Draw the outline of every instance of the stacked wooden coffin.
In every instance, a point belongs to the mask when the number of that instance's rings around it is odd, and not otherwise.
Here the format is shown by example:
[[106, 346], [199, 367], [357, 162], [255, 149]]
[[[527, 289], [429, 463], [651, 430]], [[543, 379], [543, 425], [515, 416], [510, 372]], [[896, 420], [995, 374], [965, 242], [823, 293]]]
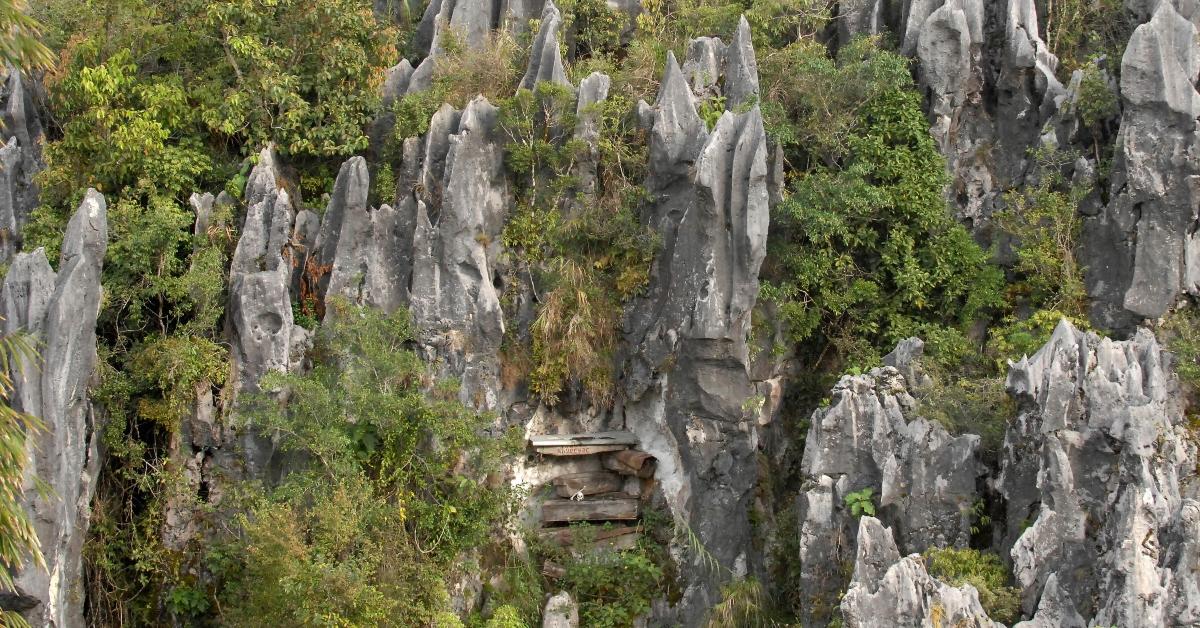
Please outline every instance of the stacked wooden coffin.
[[[551, 482], [553, 492], [542, 504], [542, 538], [565, 547], [574, 546], [577, 530], [568, 524], [579, 522], [610, 525], [589, 532], [596, 546], [619, 550], [632, 548], [640, 538], [639, 527], [641, 496], [647, 494], [656, 469], [656, 460], [650, 454], [637, 450], [637, 438], [630, 432], [600, 432], [602, 433], [534, 436], [529, 439], [529, 445], [538, 456], [561, 458], [597, 457], [600, 461], [595, 470], [567, 473], [554, 478]], [[625, 490], [630, 486], [638, 487], [636, 491]]]

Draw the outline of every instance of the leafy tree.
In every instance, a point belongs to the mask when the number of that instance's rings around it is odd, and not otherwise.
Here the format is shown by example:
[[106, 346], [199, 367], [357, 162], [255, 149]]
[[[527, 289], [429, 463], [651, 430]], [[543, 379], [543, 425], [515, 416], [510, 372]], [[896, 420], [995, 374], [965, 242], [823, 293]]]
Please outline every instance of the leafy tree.
[[27, 13], [27, 7], [24, 0], [0, 0], [0, 61], [7, 66], [11, 66], [25, 70], [44, 68], [50, 65], [53, 58], [52, 53], [39, 39], [42, 26], [38, 21]]
[[[807, 66], [835, 96], [796, 94], [786, 107], [810, 116], [791, 137], [813, 136], [818, 140], [794, 155], [812, 166], [795, 177], [789, 194], [773, 218], [765, 297], [777, 302], [794, 341], [816, 347], [819, 360], [832, 348], [836, 357], [867, 365], [902, 338], [914, 335], [925, 337], [934, 353], [959, 354], [967, 349], [961, 329], [1000, 303], [1001, 274], [989, 263], [988, 255], [951, 216], [943, 195], [947, 180], [944, 163], [933, 142], [904, 58], [878, 49], [870, 40], [859, 40], [841, 51], [835, 64], [818, 57], [796, 67], [801, 75]], [[850, 116], [834, 115], [834, 128], [818, 131], [821, 110], [841, 110], [837, 103], [857, 101]]]
[[346, 156], [365, 149], [368, 143], [362, 130], [377, 110], [382, 71], [398, 55], [393, 44], [395, 31], [377, 22], [370, 5], [352, 0], [279, 0], [267, 3], [250, 0], [227, 0], [198, 6], [196, 22], [216, 45], [197, 42], [206, 65], [189, 67], [200, 79], [195, 91], [205, 124], [218, 135], [233, 138], [254, 149], [271, 140], [285, 156]]

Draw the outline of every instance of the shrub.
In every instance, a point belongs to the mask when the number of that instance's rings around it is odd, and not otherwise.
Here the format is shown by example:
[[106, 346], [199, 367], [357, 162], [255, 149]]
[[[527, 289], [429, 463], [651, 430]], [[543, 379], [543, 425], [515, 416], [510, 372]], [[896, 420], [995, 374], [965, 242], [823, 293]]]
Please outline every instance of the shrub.
[[1023, 302], [1040, 309], [1059, 310], [1070, 316], [1084, 318], [1087, 307], [1087, 295], [1083, 279], [1083, 269], [1077, 262], [1075, 253], [1083, 224], [1076, 207], [1089, 190], [1081, 186], [1068, 187], [1061, 174], [1061, 164], [1069, 158], [1060, 154], [1038, 154], [1040, 179], [1036, 186], [1009, 192], [1005, 197], [1007, 208], [993, 215], [997, 226], [1013, 239], [1016, 259], [1013, 269], [1016, 276], [1008, 288], [1010, 300]]
[[[951, 217], [943, 195], [947, 180], [943, 161], [934, 145], [904, 58], [877, 49], [867, 39], [843, 50], [836, 63], [823, 59], [821, 51], [811, 50], [792, 66], [800, 84], [822, 85], [838, 97], [797, 94], [789, 108], [816, 118], [788, 130], [792, 137], [814, 138], [797, 156], [813, 166], [795, 177], [790, 194], [774, 213], [763, 297], [776, 301], [794, 343], [810, 343], [819, 357], [829, 353], [863, 367], [906, 336], [938, 336], [945, 344], [963, 344], [961, 330], [999, 304], [1002, 276], [967, 231]], [[844, 101], [851, 115], [835, 114], [830, 128], [818, 130], [822, 110], [840, 111]]]
[[622, 552], [599, 551], [589, 552], [565, 563], [566, 574], [562, 580], [563, 587], [571, 592], [579, 605], [581, 625], [599, 628], [623, 628], [634, 624], [634, 620], [650, 611], [650, 602], [660, 594], [665, 575], [657, 557], [643, 545], [636, 549]]
[[1181, 382], [1192, 396], [1200, 392], [1200, 316], [1193, 308], [1181, 308], [1170, 313], [1164, 320], [1159, 334], [1168, 349], [1175, 357], [1174, 368]]
[[334, 302], [317, 336], [317, 363], [309, 375], [271, 375], [263, 387], [288, 390], [286, 405], [262, 396], [250, 402], [247, 417], [255, 428], [278, 435], [280, 446], [313, 461], [308, 471], [294, 471], [277, 490], [257, 496], [240, 520], [241, 530], [226, 553], [235, 557], [220, 604], [231, 623], [301, 625], [316, 623], [374, 623], [381, 618], [402, 616], [424, 624], [449, 607], [444, 587], [460, 556], [485, 544], [493, 531], [506, 521], [512, 501], [508, 489], [484, 487], [484, 476], [497, 470], [507, 441], [487, 435], [488, 418], [471, 412], [445, 393], [430, 397], [423, 391], [430, 383], [422, 360], [406, 346], [413, 334], [406, 312], [388, 316]]
[[[656, 233], [637, 219], [636, 208], [646, 195], [640, 184], [645, 168], [644, 134], [630, 123], [630, 100], [618, 96], [589, 113], [597, 115], [601, 128], [595, 189], [585, 192], [577, 190], [576, 165], [586, 149], [573, 135], [576, 119], [576, 103], [567, 89], [543, 82], [534, 91], [522, 90], [501, 104], [500, 127], [505, 140], [506, 161], [515, 176], [519, 192], [518, 210], [503, 231], [503, 244], [517, 255], [519, 275], [512, 283], [529, 280], [538, 304], [536, 317], [529, 329], [530, 389], [548, 403], [555, 403], [566, 386], [580, 386], [592, 401], [604, 407], [612, 402], [614, 359], [622, 302], [640, 292], [649, 283], [649, 270], [659, 243]], [[509, 353], [519, 353], [517, 339], [509, 339]]]
[[1008, 422], [1015, 414], [1015, 407], [1006, 390], [1003, 376], [957, 376], [933, 372], [933, 386], [921, 390], [917, 413], [921, 416], [939, 423], [953, 435], [972, 433], [980, 436], [980, 455], [987, 461], [997, 461], [1004, 439]]
[[935, 548], [927, 551], [925, 557], [930, 574], [946, 583], [957, 587], [968, 583], [977, 589], [983, 608], [993, 620], [1011, 624], [1020, 618], [1020, 597], [1017, 589], [1009, 585], [1011, 578], [1004, 564], [997, 555], [973, 549]]

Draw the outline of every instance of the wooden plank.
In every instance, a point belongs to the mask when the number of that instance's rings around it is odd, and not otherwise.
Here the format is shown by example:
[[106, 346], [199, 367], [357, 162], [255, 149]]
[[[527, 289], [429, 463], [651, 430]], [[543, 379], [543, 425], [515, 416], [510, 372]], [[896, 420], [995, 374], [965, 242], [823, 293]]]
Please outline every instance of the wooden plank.
[[652, 455], [645, 452], [634, 450], [622, 450], [603, 456], [603, 467], [624, 475], [633, 475], [643, 479], [653, 478], [657, 465], [657, 460]]
[[560, 497], [569, 499], [577, 495], [589, 496], [599, 494], [617, 492], [621, 490], [623, 482], [618, 475], [604, 471], [594, 471], [569, 474], [557, 477], [552, 481], [556, 494]]
[[537, 451], [543, 455], [556, 456], [581, 456], [620, 451], [626, 449], [626, 445], [615, 444], [613, 445], [586, 445], [554, 446], [538, 447]]
[[587, 499], [579, 501], [564, 499], [549, 499], [542, 504], [542, 519], [545, 523], [583, 521], [634, 520], [638, 518], [638, 499], [620, 494], [620, 497], [610, 497]]
[[636, 436], [629, 432], [620, 431], [580, 434], [546, 435], [530, 436], [529, 441], [532, 446], [539, 449], [543, 447], [583, 445], [615, 445], [636, 446], [638, 442]]
[[568, 547], [574, 544], [576, 537], [591, 537], [597, 542], [635, 534], [639, 532], [639, 528], [634, 526], [606, 527], [595, 526], [585, 531], [577, 527], [570, 527], [541, 529], [539, 536], [545, 541], [556, 544], [562, 547]]

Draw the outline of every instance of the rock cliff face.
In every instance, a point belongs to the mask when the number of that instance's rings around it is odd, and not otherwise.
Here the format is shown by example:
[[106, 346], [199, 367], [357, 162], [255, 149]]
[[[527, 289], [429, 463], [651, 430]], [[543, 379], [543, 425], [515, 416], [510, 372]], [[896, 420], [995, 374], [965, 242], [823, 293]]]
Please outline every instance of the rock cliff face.
[[[766, 138], [757, 104], [744, 113], [724, 112], [710, 132], [698, 115], [691, 87], [674, 57], [670, 53], [656, 103], [647, 116], [651, 128], [649, 190], [655, 199], [649, 222], [662, 236], [663, 247], [653, 268], [647, 295], [629, 306], [623, 328], [627, 359], [623, 377], [624, 399], [615, 412], [623, 414], [626, 427], [638, 435], [644, 449], [659, 459], [659, 478], [667, 502], [676, 521], [689, 526], [720, 564], [742, 576], [750, 570], [748, 506], [756, 475], [756, 416], [747, 404], [758, 392], [749, 374], [748, 337], [751, 313], [757, 294], [757, 273], [765, 254], [768, 214]], [[675, 620], [690, 626], [714, 603], [718, 574], [706, 573], [699, 559], [681, 550], [678, 555], [685, 562], [683, 598]], [[732, 95], [754, 93], [758, 81], [746, 72], [755, 58], [744, 20], [737, 40], [716, 61], [720, 83], [710, 87]]]
[[1196, 442], [1186, 426], [1177, 385], [1168, 368], [1169, 358], [1144, 328], [1128, 341], [1116, 342], [1079, 331], [1064, 321], [1040, 352], [1010, 367], [1007, 385], [1021, 407], [1008, 432], [1001, 474], [997, 483], [1009, 506], [1002, 544], [1009, 550], [1027, 614], [1048, 605], [1057, 613], [1078, 614], [1094, 625], [1147, 626], [1184, 626], [1200, 621], [1200, 600], [1197, 596], [1196, 545], [1197, 514]]
[[[271, 371], [301, 372], [312, 337], [292, 311], [335, 313], [335, 300], [413, 314], [419, 351], [441, 376], [457, 378], [462, 402], [532, 433], [624, 428], [658, 461], [656, 501], [725, 569], [715, 573], [690, 543], [674, 543], [681, 596], [657, 601], [648, 621], [657, 625], [701, 625], [726, 579], [767, 573], [749, 513], [760, 481], [761, 434], [788, 380], [751, 357], [748, 342], [766, 247], [770, 205], [779, 199], [783, 164], [764, 132], [755, 50], [744, 18], [731, 41], [703, 37], [690, 42], [683, 63], [668, 53], [657, 98], [636, 111], [649, 137], [648, 200], [639, 219], [662, 237], [647, 289], [624, 310], [616, 359], [617, 386], [612, 407], [547, 406], [502, 374], [501, 345], [510, 326], [529, 325], [537, 296], [530, 280], [515, 279], [501, 236], [516, 203], [495, 105], [479, 96], [460, 110], [445, 104], [431, 117], [428, 133], [401, 142], [394, 197], [372, 206], [369, 161], [358, 156], [343, 163], [323, 214], [302, 207], [270, 147], [260, 154], [245, 189], [245, 215], [230, 270], [226, 330], [232, 359], [231, 387], [239, 396], [265, 392], [262, 378]], [[926, 385], [920, 340], [905, 340], [877, 369], [839, 379], [827, 405], [812, 414], [790, 510], [797, 525], [765, 532], [795, 537], [804, 626], [821, 626], [840, 614], [847, 626], [992, 625], [971, 586], [953, 587], [930, 576], [917, 554], [933, 547], [966, 547], [973, 542], [971, 512], [982, 486], [995, 491], [1000, 519], [991, 546], [1012, 562], [1028, 626], [1180, 626], [1200, 623], [1200, 504], [1195, 476], [1197, 454], [1168, 357], [1145, 328], [1119, 342], [1061, 325], [1042, 351], [1011, 366], [1007, 384], [1020, 409], [1009, 427], [999, 469], [980, 463], [978, 435], [955, 435], [918, 414], [915, 398]], [[95, 363], [95, 323], [106, 238], [105, 199], [92, 191], [72, 220], [57, 274], [40, 251], [18, 254], [20, 229], [36, 199], [39, 124], [20, 75], [12, 74], [4, 91], [6, 142], [0, 153], [0, 261], [11, 260], [2, 298], [6, 331], [26, 330], [44, 343], [44, 366], [17, 371], [14, 404], [48, 423], [30, 451], [33, 473], [50, 482], [56, 496], [27, 498], [50, 568], [19, 572], [17, 597], [38, 625], [80, 626], [80, 554], [99, 455], [94, 438], [100, 414], [84, 393]], [[1078, 120], [1080, 73], [1065, 86], [1056, 77], [1057, 62], [1040, 35], [1034, 0], [848, 0], [840, 4], [834, 46], [857, 34], [892, 32], [914, 66], [928, 105], [930, 125], [954, 180], [947, 194], [959, 216], [985, 241], [1006, 193], [1037, 178], [1029, 150], [1092, 142]], [[1126, 2], [1141, 21], [1120, 61], [1120, 119], [1109, 189], [1087, 203], [1082, 259], [1097, 325], [1121, 333], [1163, 314], [1185, 295], [1200, 295], [1195, 187], [1200, 49], [1195, 2]], [[584, 145], [574, 172], [583, 199], [596, 191], [599, 125], [593, 105], [608, 98], [610, 78], [598, 72], [572, 85], [559, 52], [564, 18], [552, 1], [433, 0], [417, 28], [415, 47], [428, 53], [416, 68], [402, 60], [384, 77], [384, 103], [428, 87], [447, 32], [476, 49], [499, 28], [521, 34], [540, 15], [522, 88], [550, 81], [578, 95], [576, 138]], [[198, 386], [196, 408], [172, 446], [191, 490], [219, 493], [223, 478], [272, 478], [284, 466], [269, 436], [220, 421], [211, 386]], [[167, 508], [164, 540], [175, 549], [197, 534], [193, 513], [178, 503]], [[193, 196], [197, 231], [205, 230], [215, 205], [235, 201], [210, 195]], [[876, 516], [854, 517], [845, 500], [870, 488]], [[722, 95], [727, 108], [709, 128], [697, 103]], [[546, 620], [573, 626], [576, 609], [569, 598]], [[1070, 175], [1091, 182], [1100, 164], [1083, 156]], [[376, 150], [392, 125], [386, 113], [369, 130]], [[512, 481], [541, 482], [537, 470], [516, 462]]]
[[1171, 2], [1159, 2], [1151, 20], [1136, 29], [1122, 58], [1120, 91], [1123, 107], [1110, 191], [1111, 201], [1098, 215], [1088, 221], [1083, 260], [1088, 268], [1088, 290], [1096, 299], [1093, 318], [1106, 327], [1128, 326], [1142, 319], [1158, 319], [1185, 293], [1200, 295], [1200, 249], [1194, 237], [1197, 201], [1193, 182], [1200, 170], [1194, 150], [1200, 138], [1196, 120], [1200, 113], [1200, 96], [1194, 87], [1200, 71], [1200, 50], [1195, 23], [1179, 13]]
[[[17, 599], [14, 606], [24, 610], [34, 625], [64, 628], [83, 625], [82, 550], [101, 453], [98, 449], [100, 416], [86, 396], [96, 360], [96, 323], [101, 297], [100, 275], [107, 244], [107, 216], [105, 199], [93, 189], [89, 191], [67, 227], [57, 273], [52, 270], [42, 249], [16, 255], [4, 280], [2, 299], [5, 333], [26, 333], [39, 345], [40, 361], [15, 364], [12, 373], [14, 388], [12, 400], [15, 409], [41, 418], [45, 428], [27, 441], [28, 460], [25, 503], [45, 556], [46, 570], [32, 564], [15, 574]], [[35, 476], [52, 490], [44, 495], [35, 488]]]
[[0, 118], [3, 123], [0, 138], [5, 142], [0, 148], [0, 263], [10, 260], [20, 248], [22, 230], [38, 200], [38, 192], [32, 178], [42, 166], [40, 144], [43, 132], [31, 90], [26, 87], [26, 79], [20, 72], [11, 71], [6, 74], [0, 98], [6, 104]]
[[905, 341], [886, 361], [892, 363], [863, 375], [843, 377], [833, 389], [829, 407], [815, 411], [805, 445], [802, 466], [803, 489], [795, 505], [799, 527], [799, 558], [805, 625], [823, 625], [835, 611], [837, 597], [845, 589], [861, 532], [845, 502], [847, 494], [869, 489], [877, 502], [879, 517], [891, 526], [887, 541], [909, 553], [918, 553], [932, 547], [965, 547], [969, 541], [971, 524], [969, 511], [976, 494], [976, 480], [984, 471], [975, 456], [980, 437], [973, 435], [953, 437], [940, 425], [915, 415], [916, 402], [909, 391], [920, 385], [923, 375], [915, 361], [921, 357], [922, 344], [914, 339]]

